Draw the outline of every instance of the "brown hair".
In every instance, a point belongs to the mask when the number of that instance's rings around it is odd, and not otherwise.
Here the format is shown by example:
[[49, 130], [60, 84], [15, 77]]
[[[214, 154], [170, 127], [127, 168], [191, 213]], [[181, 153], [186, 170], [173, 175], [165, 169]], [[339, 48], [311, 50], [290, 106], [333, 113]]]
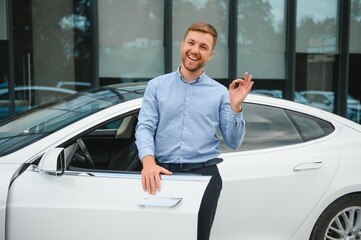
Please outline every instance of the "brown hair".
[[185, 39], [188, 33], [188, 32], [193, 31], [197, 31], [205, 33], [211, 34], [213, 38], [213, 44], [212, 49], [214, 50], [215, 47], [217, 42], [217, 32], [215, 28], [210, 24], [205, 22], [195, 22], [197, 23], [193, 23], [187, 30], [185, 34], [184, 39]]

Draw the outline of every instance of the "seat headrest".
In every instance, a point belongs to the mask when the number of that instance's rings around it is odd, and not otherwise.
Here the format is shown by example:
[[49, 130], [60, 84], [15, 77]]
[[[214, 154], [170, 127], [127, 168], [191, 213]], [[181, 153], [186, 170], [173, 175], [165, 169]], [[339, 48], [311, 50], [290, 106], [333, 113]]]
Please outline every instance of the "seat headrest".
[[124, 118], [122, 122], [117, 131], [116, 135], [116, 139], [129, 139], [132, 137], [133, 133], [134, 129], [135, 131], [136, 117], [133, 115], [132, 115]]

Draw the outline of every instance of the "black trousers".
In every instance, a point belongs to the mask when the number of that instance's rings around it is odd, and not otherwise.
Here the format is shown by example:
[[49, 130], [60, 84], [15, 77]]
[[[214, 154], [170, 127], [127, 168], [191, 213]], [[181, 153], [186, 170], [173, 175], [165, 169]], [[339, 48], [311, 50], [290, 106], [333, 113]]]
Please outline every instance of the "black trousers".
[[204, 167], [186, 170], [181, 170], [181, 168], [177, 166], [173, 166], [173, 164], [168, 164], [168, 166], [164, 166], [169, 170], [175, 173], [185, 173], [198, 174], [212, 176], [203, 196], [200, 208], [198, 214], [198, 223], [197, 240], [209, 240], [212, 226], [216, 212], [219, 197], [221, 192], [222, 186], [222, 179], [219, 173], [217, 165], [206, 166]]

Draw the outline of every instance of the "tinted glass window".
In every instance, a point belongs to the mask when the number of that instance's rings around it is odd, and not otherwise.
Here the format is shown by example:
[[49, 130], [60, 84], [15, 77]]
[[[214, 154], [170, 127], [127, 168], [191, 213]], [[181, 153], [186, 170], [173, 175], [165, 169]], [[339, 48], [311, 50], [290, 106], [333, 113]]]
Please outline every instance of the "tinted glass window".
[[249, 104], [244, 108], [245, 112], [244, 115], [246, 123], [246, 131], [245, 138], [240, 150], [246, 150], [259, 149], [282, 146], [303, 142], [296, 129], [283, 109], [267, 106], [253, 104]]
[[59, 130], [85, 117], [124, 101], [125, 97], [128, 93], [127, 91], [122, 94], [121, 90], [117, 90], [110, 88], [99, 88], [101, 89], [92, 90], [73, 95], [68, 98], [44, 105], [26, 113], [0, 123], [0, 156], [8, 154], [43, 138], [54, 132]]
[[295, 124], [295, 125], [299, 131], [304, 141], [308, 141], [323, 137], [328, 135], [334, 131], [334, 129], [333, 125], [326, 121], [316, 118], [312, 116], [296, 112], [290, 111], [288, 111], [288, 113], [291, 118]]
[[[135, 143], [135, 127], [137, 123], [137, 112], [135, 112], [130, 115], [122, 116], [104, 124], [98, 126], [90, 132], [80, 136], [80, 139], [73, 139], [64, 146], [69, 154], [66, 156], [67, 162], [68, 170], [77, 170], [75, 171], [90, 169], [93, 171], [101, 170], [103, 172], [104, 170], [117, 171], [140, 171], [141, 163], [138, 158], [138, 152]], [[78, 144], [80, 140], [85, 144], [83, 148], [77, 147], [75, 151], [71, 151]], [[87, 150], [88, 154], [85, 154], [84, 148]]]
[[[255, 104], [246, 104], [244, 107], [244, 115], [246, 122], [246, 133], [243, 143], [239, 149], [241, 151], [262, 149], [285, 146], [304, 142], [323, 137], [329, 134], [334, 130], [333, 126], [329, 123], [320, 119], [301, 113], [291, 111], [287, 111], [283, 109], [274, 107]], [[230, 152], [234, 150], [227, 147], [221, 139], [221, 144], [222, 152]]]
[[249, 71], [259, 79], [285, 79], [285, 59], [284, 55], [286, 51], [286, 32], [285, 9], [287, 1], [283, 0], [269, 1], [241, 0], [243, 1], [236, 1], [238, 14], [237, 21], [237, 28], [238, 32], [237, 39], [237, 76], [243, 76], [244, 71]]
[[[101, 85], [105, 85], [107, 81], [126, 82], [131, 82], [139, 78], [144, 78], [148, 79], [164, 73], [164, 26], [163, 22], [164, 14], [164, 0], [141, 1], [126, 0], [116, 1], [98, 1], [96, 5], [98, 6], [99, 46], [99, 74]], [[131, 27], [130, 24], [137, 27]]]

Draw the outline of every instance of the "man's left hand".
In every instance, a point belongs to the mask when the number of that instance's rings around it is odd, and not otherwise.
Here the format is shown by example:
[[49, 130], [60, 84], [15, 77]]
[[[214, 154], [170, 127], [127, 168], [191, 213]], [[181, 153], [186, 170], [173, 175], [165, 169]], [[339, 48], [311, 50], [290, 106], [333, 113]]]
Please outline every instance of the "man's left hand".
[[242, 106], [245, 99], [251, 90], [254, 83], [252, 80], [252, 75], [249, 75], [248, 72], [245, 72], [244, 77], [244, 79], [237, 79], [233, 80], [229, 87], [229, 92], [231, 108], [236, 112], [241, 112], [242, 110]]

